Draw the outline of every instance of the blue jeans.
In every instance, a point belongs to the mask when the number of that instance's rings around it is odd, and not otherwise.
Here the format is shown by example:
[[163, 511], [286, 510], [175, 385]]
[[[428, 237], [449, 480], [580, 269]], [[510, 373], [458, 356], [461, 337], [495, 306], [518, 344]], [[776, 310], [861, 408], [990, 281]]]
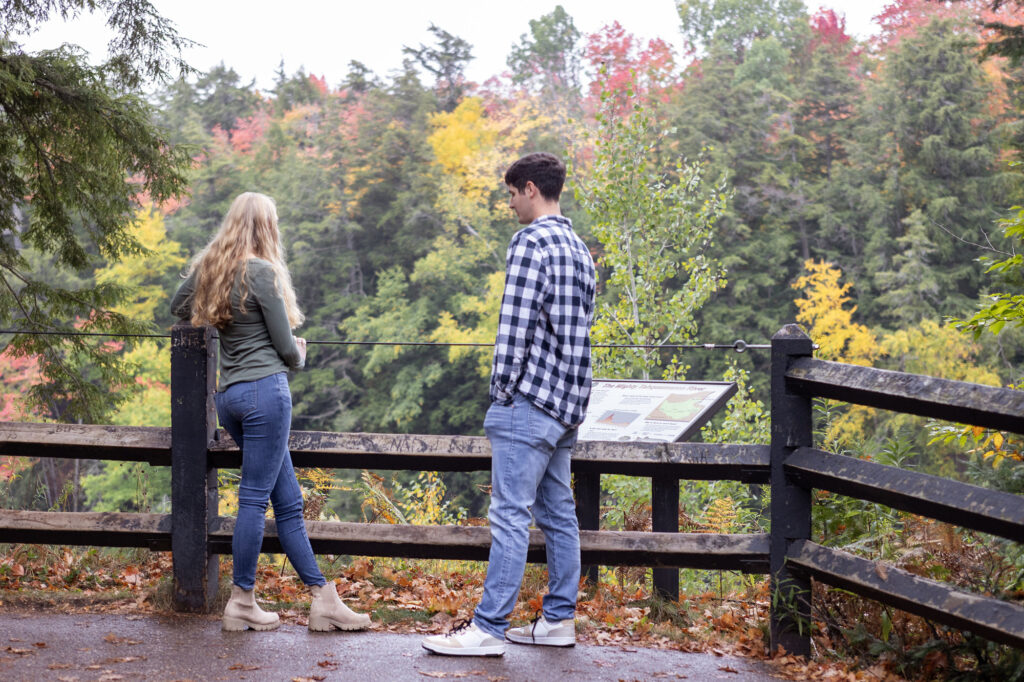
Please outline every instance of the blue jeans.
[[474, 621], [481, 630], [502, 640], [522, 582], [526, 562], [531, 516], [545, 537], [548, 574], [548, 591], [543, 600], [543, 616], [549, 621], [573, 619], [580, 576], [579, 532], [570, 480], [570, 451], [576, 441], [577, 429], [567, 427], [535, 406], [519, 394], [509, 406], [492, 404], [485, 417], [484, 428], [492, 448], [492, 489], [489, 513], [491, 545], [483, 596], [474, 613]]
[[234, 383], [214, 396], [220, 424], [225, 428], [242, 450], [243, 460], [238, 496], [238, 515], [232, 540], [234, 584], [246, 590], [253, 590], [258, 559], [263, 539], [268, 499], [273, 505], [277, 532], [283, 549], [305, 585], [325, 585], [326, 581], [317, 564], [306, 532], [301, 491], [294, 471], [288, 447], [292, 404], [286, 373], [282, 372], [255, 381]]

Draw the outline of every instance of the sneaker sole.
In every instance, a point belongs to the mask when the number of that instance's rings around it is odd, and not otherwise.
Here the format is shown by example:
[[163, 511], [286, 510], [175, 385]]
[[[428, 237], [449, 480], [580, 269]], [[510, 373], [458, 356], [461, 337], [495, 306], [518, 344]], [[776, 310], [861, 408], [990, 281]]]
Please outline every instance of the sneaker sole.
[[506, 632], [506, 640], [513, 642], [517, 644], [546, 646], [563, 647], [574, 647], [576, 642], [574, 637], [547, 637], [535, 638], [528, 636], [522, 636], [512, 633]]
[[504, 655], [504, 647], [499, 647], [495, 646], [489, 647], [459, 648], [432, 647], [424, 642], [423, 648], [430, 652], [442, 655], [463, 656], [476, 656], [499, 657]]

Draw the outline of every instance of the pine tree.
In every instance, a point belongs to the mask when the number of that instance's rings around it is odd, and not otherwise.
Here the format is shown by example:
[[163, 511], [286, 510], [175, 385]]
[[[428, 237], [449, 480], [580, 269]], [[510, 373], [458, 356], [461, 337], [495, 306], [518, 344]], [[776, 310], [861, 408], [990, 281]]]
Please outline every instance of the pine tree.
[[965, 50], [969, 34], [952, 20], [931, 22], [915, 35], [904, 37], [880, 66], [878, 80], [871, 85], [862, 113], [863, 128], [858, 131], [858, 142], [851, 152], [852, 168], [847, 180], [846, 206], [839, 209], [860, 233], [855, 250], [861, 268], [851, 273], [861, 285], [861, 309], [872, 319], [884, 313], [878, 300], [878, 282], [891, 282], [898, 268], [894, 258], [908, 246], [900, 243], [910, 227], [923, 225], [927, 239], [934, 247], [930, 276], [938, 285], [936, 310], [941, 314], [961, 313], [977, 294], [981, 281], [972, 253], [980, 256], [1002, 195], [1006, 186], [996, 167], [995, 121], [985, 104], [991, 89], [975, 58]]
[[[137, 92], [144, 83], [166, 81], [175, 69], [184, 75], [190, 71], [177, 55], [188, 43], [144, 0], [66, 0], [50, 1], [4, 2], [0, 8], [0, 235], [0, 324], [32, 332], [69, 332], [128, 333], [146, 330], [146, 325], [112, 310], [128, 294], [124, 287], [112, 282], [69, 288], [37, 275], [32, 262], [61, 270], [80, 271], [142, 250], [130, 229], [143, 197], [160, 203], [185, 191], [190, 158], [151, 122], [152, 108]], [[123, 379], [123, 367], [102, 342], [85, 336], [15, 336], [4, 343], [19, 354], [38, 355], [46, 384], [36, 386], [30, 395], [42, 402], [50, 396], [61, 396], [61, 418], [99, 420], [114, 386]], [[75, 16], [84, 11], [102, 11], [115, 32], [108, 61], [93, 67], [82, 52], [72, 46], [32, 53], [15, 40], [52, 15]], [[88, 379], [81, 368], [92, 366]]]

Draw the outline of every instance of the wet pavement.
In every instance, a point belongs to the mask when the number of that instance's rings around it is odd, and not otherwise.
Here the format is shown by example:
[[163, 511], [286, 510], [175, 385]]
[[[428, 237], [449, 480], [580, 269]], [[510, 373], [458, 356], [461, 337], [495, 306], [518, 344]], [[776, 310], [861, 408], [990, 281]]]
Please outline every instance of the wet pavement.
[[61, 614], [0, 610], [0, 681], [75, 680], [293, 680], [420, 681], [435, 679], [580, 682], [684, 679], [756, 682], [776, 679], [770, 666], [758, 660], [650, 649], [577, 645], [570, 649], [509, 645], [502, 658], [446, 657], [428, 653], [420, 647], [421, 636], [370, 631], [351, 633], [309, 633], [305, 627], [285, 624], [273, 632], [222, 633], [219, 619], [209, 616], [167, 616], [99, 614]]

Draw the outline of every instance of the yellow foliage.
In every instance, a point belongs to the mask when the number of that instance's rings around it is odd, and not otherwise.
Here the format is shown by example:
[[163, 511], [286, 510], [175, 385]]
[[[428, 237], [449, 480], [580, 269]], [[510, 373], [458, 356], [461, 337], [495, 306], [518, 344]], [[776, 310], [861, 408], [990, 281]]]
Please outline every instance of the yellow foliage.
[[[441, 343], [491, 343], [495, 336], [497, 329], [501, 298], [503, 292], [504, 272], [494, 272], [487, 278], [487, 291], [485, 297], [462, 297], [459, 302], [457, 313], [476, 315], [476, 325], [463, 329], [450, 311], [442, 311], [439, 317], [438, 326], [431, 334], [430, 340]], [[449, 360], [453, 362], [467, 355], [476, 355], [478, 359], [478, 370], [481, 376], [489, 376], [492, 360], [492, 352], [490, 348], [459, 346], [452, 346], [449, 350]]]
[[463, 100], [453, 112], [435, 114], [432, 119], [435, 130], [427, 139], [433, 150], [436, 161], [447, 173], [467, 174], [470, 160], [493, 148], [500, 134], [499, 126], [494, 122], [484, 117], [483, 101], [475, 97], [470, 97]]
[[[850, 300], [848, 293], [853, 284], [840, 284], [841, 269], [829, 263], [809, 260], [804, 263], [807, 273], [794, 283], [793, 287], [801, 290], [804, 296], [795, 301], [798, 309], [797, 320], [809, 328], [809, 335], [818, 346], [816, 356], [828, 360], [870, 367], [881, 352], [875, 334], [864, 325], [852, 321], [856, 306], [844, 307]], [[866, 423], [874, 413], [874, 409], [854, 406], [830, 424], [824, 440], [842, 445], [862, 439]]]
[[922, 320], [917, 326], [907, 329], [898, 330], [885, 335], [881, 341], [881, 348], [885, 357], [895, 360], [895, 370], [993, 386], [1001, 386], [999, 375], [989, 368], [975, 364], [980, 346], [956, 329], [933, 320]]
[[735, 503], [729, 495], [722, 498], [718, 498], [713, 501], [705, 511], [705, 525], [709, 528], [709, 532], [719, 533], [719, 534], [732, 532], [738, 517], [738, 511]]
[[179, 243], [167, 238], [162, 214], [150, 204], [139, 212], [130, 230], [145, 250], [142, 254], [128, 256], [97, 271], [96, 279], [99, 284], [112, 283], [133, 288], [136, 295], [130, 301], [114, 308], [115, 311], [136, 319], [153, 320], [157, 306], [162, 304], [168, 295], [162, 283], [154, 281], [172, 268], [180, 268], [187, 262]]
[[[979, 346], [955, 329], [934, 320], [923, 320], [915, 326], [884, 334], [880, 339], [867, 327], [853, 321], [856, 306], [848, 306], [851, 283], [840, 284], [841, 271], [829, 263], [806, 261], [805, 266], [807, 273], [793, 285], [804, 293], [796, 302], [798, 309], [797, 320], [808, 327], [810, 336], [820, 346], [815, 354], [823, 359], [859, 365], [871, 365], [884, 358], [887, 366], [900, 371], [993, 386], [1000, 385], [999, 375], [990, 368], [975, 364]], [[825, 436], [826, 442], [843, 446], [864, 440], [871, 420], [876, 417], [876, 410], [852, 405], [847, 411], [832, 421]], [[916, 418], [907, 415], [888, 415], [889, 428], [895, 430]], [[1008, 454], [997, 446], [984, 456], [999, 461]], [[981, 439], [985, 429], [974, 429], [974, 440]]]
[[[504, 256], [507, 237], [496, 228], [512, 222], [501, 174], [520, 154], [530, 131], [547, 125], [551, 120], [539, 111], [539, 102], [525, 96], [511, 106], [488, 110], [482, 98], [468, 97], [452, 112], [434, 114], [431, 120], [433, 131], [428, 138], [441, 174], [434, 205], [444, 218], [444, 232], [436, 238], [430, 253], [417, 262], [409, 281], [426, 287], [435, 281], [463, 281], [459, 289], [478, 294], [456, 297], [450, 309], [441, 313], [431, 340], [450, 343], [491, 343], [494, 337], [503, 285]], [[480, 374], [486, 376], [490, 372], [491, 349], [452, 347], [448, 358], [453, 361], [467, 355], [478, 355]], [[476, 268], [494, 270], [484, 283], [465, 277]]]
[[464, 517], [464, 510], [452, 510], [448, 502], [444, 500], [447, 490], [445, 485], [438, 472], [420, 472], [414, 482], [401, 490], [405, 515], [409, 522], [415, 525], [443, 525], [456, 523]]
[[485, 110], [483, 100], [471, 96], [463, 100], [453, 112], [435, 114], [431, 120], [434, 129], [428, 139], [435, 156], [435, 162], [443, 171], [435, 205], [449, 221], [449, 228], [457, 232], [468, 225], [480, 231], [491, 219], [504, 217], [507, 213], [501, 175], [506, 167], [518, 156], [529, 132], [548, 123], [550, 119], [536, 110], [536, 103], [526, 98], [492, 113]]
[[829, 263], [807, 260], [804, 265], [808, 273], [797, 280], [792, 286], [802, 291], [804, 297], [795, 301], [798, 311], [796, 319], [808, 328], [810, 337], [819, 345], [816, 355], [823, 359], [870, 366], [880, 351], [874, 334], [866, 326], [852, 321], [857, 306], [844, 307], [850, 300], [848, 293], [852, 287], [852, 283], [840, 284], [841, 270]]
[[335, 516], [326, 506], [327, 499], [331, 490], [342, 489], [334, 483], [333, 472], [322, 468], [304, 468], [295, 470], [303, 493], [304, 502], [303, 517], [308, 520], [318, 520]]
[[408, 522], [393, 500], [393, 493], [387, 488], [384, 477], [364, 469], [360, 476], [362, 484], [360, 490], [364, 496], [361, 506], [365, 521], [371, 523], [407, 524]]

